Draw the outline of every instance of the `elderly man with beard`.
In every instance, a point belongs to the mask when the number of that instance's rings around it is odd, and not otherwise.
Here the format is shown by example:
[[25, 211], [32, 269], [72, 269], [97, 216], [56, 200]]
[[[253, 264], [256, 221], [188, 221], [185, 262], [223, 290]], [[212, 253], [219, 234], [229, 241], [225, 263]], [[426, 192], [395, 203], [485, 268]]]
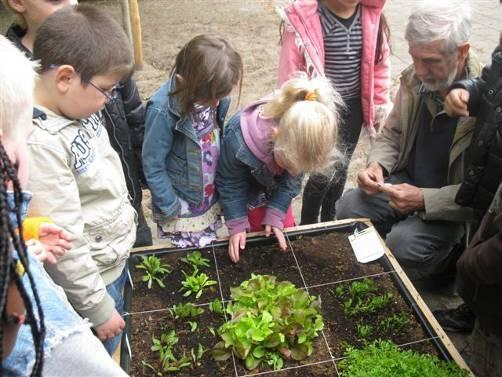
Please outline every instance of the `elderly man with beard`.
[[440, 275], [454, 247], [460, 243], [464, 234], [464, 221], [470, 218], [472, 211], [455, 203], [455, 195], [464, 176], [466, 152], [471, 142], [475, 120], [469, 117], [452, 119], [448, 117], [443, 108], [443, 101], [449, 87], [455, 80], [478, 77], [482, 68], [469, 52], [469, 40], [471, 25], [469, 7], [456, 1], [435, 1], [420, 4], [414, 12], [410, 15], [405, 34], [413, 64], [401, 73], [400, 86], [394, 101], [394, 107], [383, 128], [369, 152], [367, 168], [358, 173], [358, 188], [349, 191], [338, 201], [336, 212], [338, 219], [361, 217], [370, 218], [380, 234], [386, 237], [386, 243], [412, 279], [426, 279], [433, 275]]

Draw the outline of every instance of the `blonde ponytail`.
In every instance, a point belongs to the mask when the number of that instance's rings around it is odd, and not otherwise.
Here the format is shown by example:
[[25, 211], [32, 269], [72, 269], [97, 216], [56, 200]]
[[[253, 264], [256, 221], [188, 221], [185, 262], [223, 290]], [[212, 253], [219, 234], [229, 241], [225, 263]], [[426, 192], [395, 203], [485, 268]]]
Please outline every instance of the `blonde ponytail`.
[[333, 161], [333, 157], [337, 154], [336, 149], [337, 130], [340, 119], [339, 113], [345, 106], [340, 96], [333, 88], [328, 79], [320, 77], [309, 80], [305, 75], [300, 75], [286, 82], [263, 108], [263, 116], [277, 119], [279, 124], [274, 142], [274, 157], [287, 169], [291, 172], [300, 173], [308, 173], [325, 169]]

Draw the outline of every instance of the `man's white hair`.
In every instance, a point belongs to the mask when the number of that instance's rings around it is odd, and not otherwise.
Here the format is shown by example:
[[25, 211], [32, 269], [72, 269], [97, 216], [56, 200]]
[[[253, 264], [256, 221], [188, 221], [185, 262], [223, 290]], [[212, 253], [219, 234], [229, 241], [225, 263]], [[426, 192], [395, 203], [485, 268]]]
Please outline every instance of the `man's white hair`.
[[405, 38], [411, 45], [418, 44], [427, 44], [437, 41], [445, 41], [444, 53], [450, 54], [456, 51], [459, 46], [469, 41], [471, 30], [471, 9], [466, 0], [427, 0], [421, 2], [409, 17], [405, 33]]
[[33, 95], [35, 80], [37, 76], [35, 72], [35, 64], [31, 61], [9, 41], [4, 37], [0, 35], [0, 129], [5, 137], [15, 137], [21, 130], [17, 128], [25, 126], [19, 124], [20, 114], [26, 114], [27, 111], [32, 112], [33, 106]]

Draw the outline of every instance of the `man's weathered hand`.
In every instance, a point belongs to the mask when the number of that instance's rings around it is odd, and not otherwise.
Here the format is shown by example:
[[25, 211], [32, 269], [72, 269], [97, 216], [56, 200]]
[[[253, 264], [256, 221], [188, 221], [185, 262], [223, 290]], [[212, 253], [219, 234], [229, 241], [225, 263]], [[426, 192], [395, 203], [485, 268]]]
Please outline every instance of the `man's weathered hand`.
[[389, 205], [401, 213], [408, 214], [421, 209], [425, 208], [423, 193], [420, 188], [406, 183], [394, 185], [383, 185], [380, 187], [380, 191], [388, 194], [390, 198]]
[[376, 162], [372, 162], [366, 169], [360, 172], [357, 177], [357, 181], [360, 189], [368, 195], [375, 195], [380, 192], [380, 188], [384, 182], [383, 173], [383, 169], [380, 164]]

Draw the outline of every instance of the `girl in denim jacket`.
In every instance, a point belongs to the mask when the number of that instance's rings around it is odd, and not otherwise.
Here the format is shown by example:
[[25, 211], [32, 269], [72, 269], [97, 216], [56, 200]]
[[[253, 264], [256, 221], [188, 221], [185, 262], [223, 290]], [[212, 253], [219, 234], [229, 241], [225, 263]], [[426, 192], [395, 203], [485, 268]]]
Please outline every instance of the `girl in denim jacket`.
[[220, 224], [221, 210], [217, 203], [217, 194], [215, 190], [214, 181], [220, 146], [219, 137], [219, 127], [222, 127], [230, 102], [228, 96], [236, 85], [240, 86], [243, 72], [241, 57], [226, 41], [218, 37], [201, 35], [194, 38], [183, 47], [177, 56], [170, 78], [153, 96], [148, 103], [145, 118], [145, 133], [142, 156], [145, 176], [152, 194], [152, 204], [153, 218], [157, 225], [158, 237], [167, 239], [174, 245], [180, 247], [202, 247], [216, 239], [216, 231]]
[[229, 244], [229, 255], [233, 262], [238, 262], [240, 250], [245, 248], [246, 232], [261, 230], [264, 225], [267, 237], [273, 232], [277, 238], [281, 249], [287, 249], [282, 228], [295, 225], [290, 206], [292, 200], [301, 190], [303, 174], [319, 170], [331, 165], [336, 140], [338, 120], [338, 108], [343, 103], [326, 78], [309, 80], [303, 75], [286, 82], [280, 90], [250, 105], [234, 115], [224, 129], [222, 148], [217, 173], [216, 181], [230, 237]]
[[318, 223], [319, 213], [321, 222], [333, 220], [335, 216], [335, 203], [342, 194], [347, 176], [348, 165], [357, 144], [363, 123], [371, 138], [376, 135], [376, 131], [384, 122], [391, 104], [389, 97], [390, 73], [389, 44], [388, 46], [389, 31], [382, 11], [386, 0], [298, 0], [281, 11], [284, 27], [280, 57], [279, 84], [281, 84], [297, 71], [305, 71], [310, 77], [321, 76], [328, 77], [345, 102], [347, 108], [342, 115], [343, 121], [339, 130], [338, 149], [342, 151], [346, 157], [345, 162], [337, 168], [337, 175], [330, 181], [327, 177], [320, 175], [312, 175], [304, 188], [301, 224]]

